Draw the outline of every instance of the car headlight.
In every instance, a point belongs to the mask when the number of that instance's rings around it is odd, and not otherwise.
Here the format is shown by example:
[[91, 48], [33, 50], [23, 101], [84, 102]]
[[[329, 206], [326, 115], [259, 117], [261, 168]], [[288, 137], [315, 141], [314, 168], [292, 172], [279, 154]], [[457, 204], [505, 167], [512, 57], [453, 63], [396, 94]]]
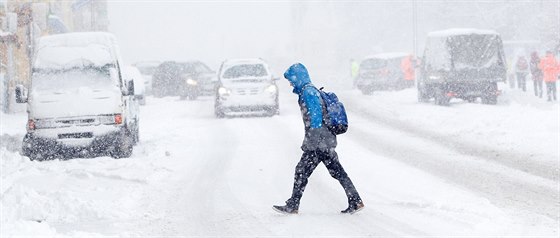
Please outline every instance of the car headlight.
[[277, 86], [275, 85], [271, 85], [269, 86], [264, 90], [267, 92], [273, 94], [277, 92]]
[[197, 85], [197, 81], [192, 79], [193, 78], [188, 78], [186, 81], [187, 84], [190, 85]]
[[218, 89], [218, 93], [221, 95], [226, 95], [230, 93], [230, 90], [227, 89], [223, 87], [221, 87]]
[[431, 75], [430, 74], [429, 79], [436, 80], [440, 79], [442, 77], [435, 75]]

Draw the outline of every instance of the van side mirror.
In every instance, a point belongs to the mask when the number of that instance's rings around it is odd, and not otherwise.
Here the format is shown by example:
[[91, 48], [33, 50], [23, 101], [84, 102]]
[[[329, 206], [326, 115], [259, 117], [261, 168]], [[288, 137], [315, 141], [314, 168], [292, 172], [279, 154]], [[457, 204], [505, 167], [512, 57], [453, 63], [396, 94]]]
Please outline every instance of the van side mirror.
[[26, 88], [22, 85], [16, 85], [15, 92], [16, 103], [27, 103], [28, 99], [27, 92]]

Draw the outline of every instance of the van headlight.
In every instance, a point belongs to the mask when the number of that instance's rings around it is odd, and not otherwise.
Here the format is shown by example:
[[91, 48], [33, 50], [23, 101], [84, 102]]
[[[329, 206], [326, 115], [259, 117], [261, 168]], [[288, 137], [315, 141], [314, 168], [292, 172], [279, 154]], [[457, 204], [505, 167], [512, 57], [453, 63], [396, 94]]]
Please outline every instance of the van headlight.
[[268, 86], [265, 90], [267, 92], [271, 94], [275, 94], [278, 90], [276, 85], [272, 85]]
[[193, 85], [193, 86], [197, 85], [197, 81], [191, 78], [188, 78], [186, 81], [187, 84], [189, 85]]
[[218, 91], [219, 95], [226, 95], [230, 94], [230, 90], [227, 89], [223, 87], [219, 87]]

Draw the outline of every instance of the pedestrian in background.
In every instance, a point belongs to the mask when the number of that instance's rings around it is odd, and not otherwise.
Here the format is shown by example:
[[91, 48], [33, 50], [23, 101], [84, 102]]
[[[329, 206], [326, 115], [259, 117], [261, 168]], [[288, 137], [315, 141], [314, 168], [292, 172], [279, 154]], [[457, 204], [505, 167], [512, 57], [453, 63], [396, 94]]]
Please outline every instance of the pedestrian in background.
[[515, 69], [518, 87], [519, 88], [521, 88], [525, 93], [526, 89], [526, 78], [529, 71], [529, 65], [525, 57], [526, 56], [520, 55], [517, 60], [515, 64]]
[[416, 63], [412, 55], [408, 55], [401, 60], [401, 70], [403, 71], [405, 83], [405, 87], [409, 88], [414, 86], [415, 74], [415, 65]]
[[300, 107], [305, 129], [305, 134], [303, 143], [301, 147], [303, 154], [295, 169], [294, 183], [291, 197], [286, 201], [286, 205], [282, 206], [274, 205], [273, 209], [281, 213], [292, 214], [297, 214], [298, 212], [300, 201], [308, 181], [309, 176], [313, 173], [318, 164], [322, 162], [327, 168], [330, 174], [333, 178], [337, 179], [344, 189], [348, 199], [348, 207], [341, 213], [354, 213], [362, 209], [364, 205], [355, 187], [340, 163], [335, 148], [337, 145], [337, 140], [336, 135], [331, 132], [324, 123], [323, 115], [324, 111], [324, 103], [317, 88], [312, 84], [307, 70], [303, 64], [298, 63], [293, 65], [284, 73], [284, 77], [288, 80], [293, 88], [293, 92], [298, 95], [298, 103]]
[[357, 79], [359, 75], [359, 69], [360, 65], [359, 62], [354, 59], [351, 59], [351, 69], [352, 85], [354, 89], [356, 86]]
[[556, 85], [557, 78], [560, 71], [560, 66], [558, 62], [551, 51], [547, 51], [545, 57], [540, 61], [539, 66], [543, 73], [543, 79], [546, 85], [547, 91], [547, 95], [548, 101], [557, 100], [557, 95], [556, 97], [557, 92]]
[[535, 96], [542, 98], [543, 94], [543, 73], [541, 69], [539, 67], [540, 60], [541, 60], [536, 51], [535, 51], [531, 53], [530, 68], [532, 77], [534, 92]]

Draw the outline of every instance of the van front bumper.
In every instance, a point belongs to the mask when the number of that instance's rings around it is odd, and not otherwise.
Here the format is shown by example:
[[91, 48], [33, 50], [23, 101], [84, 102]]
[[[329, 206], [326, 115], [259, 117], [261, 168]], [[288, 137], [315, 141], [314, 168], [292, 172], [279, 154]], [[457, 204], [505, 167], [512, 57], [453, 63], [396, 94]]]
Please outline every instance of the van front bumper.
[[119, 127], [113, 126], [114, 130], [106, 131], [103, 133], [89, 132], [85, 131], [65, 132], [57, 133], [56, 137], [49, 136], [45, 136], [45, 134], [52, 135], [52, 132], [43, 133], [39, 130], [35, 132], [28, 132], [23, 139], [22, 148], [22, 152], [24, 156], [29, 156], [33, 154], [40, 154], [46, 157], [57, 155], [69, 155], [73, 156], [82, 154], [87, 155], [95, 154], [96, 155], [114, 150], [115, 148], [126, 133], [124, 127]]

